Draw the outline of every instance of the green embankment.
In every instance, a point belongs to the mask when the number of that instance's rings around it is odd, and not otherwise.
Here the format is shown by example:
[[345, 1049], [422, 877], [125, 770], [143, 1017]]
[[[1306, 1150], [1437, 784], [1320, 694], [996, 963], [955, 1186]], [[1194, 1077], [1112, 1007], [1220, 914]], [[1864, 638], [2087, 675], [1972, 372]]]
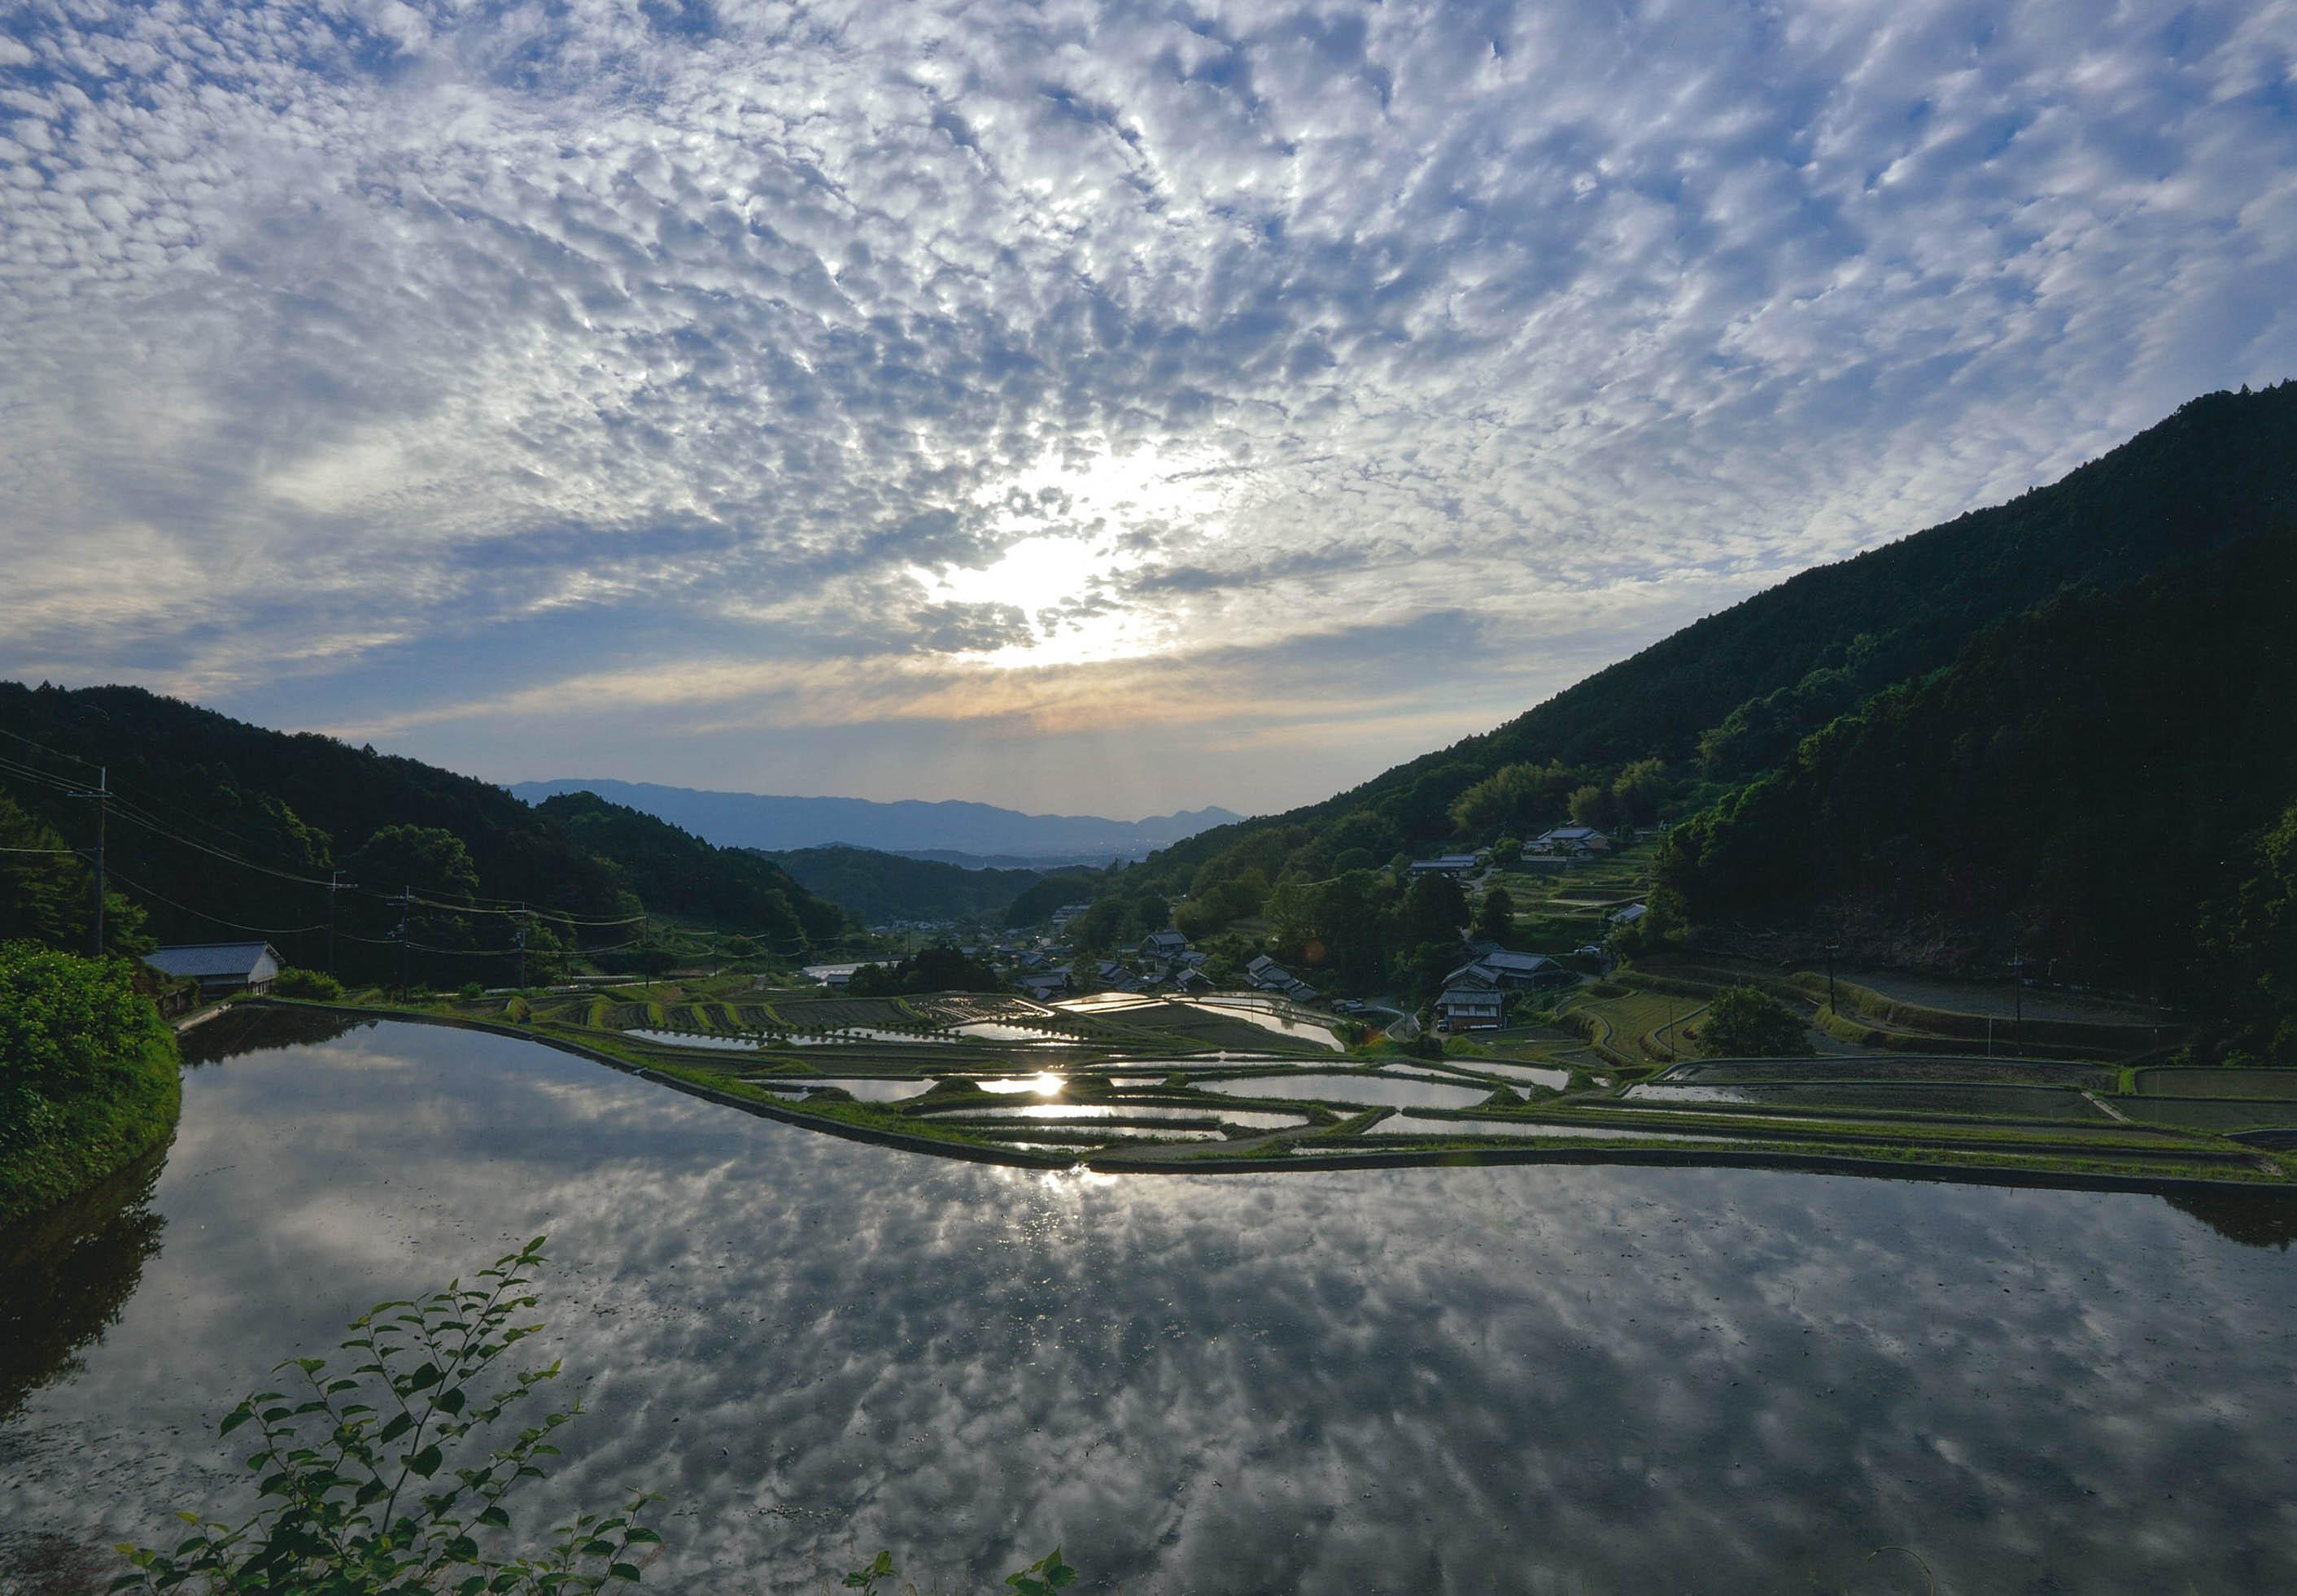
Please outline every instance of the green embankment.
[[5, 1225], [51, 1206], [98, 1182], [154, 1148], [172, 1133], [180, 1107], [178, 1057], [174, 1037], [154, 1016], [152, 1030], [116, 1070], [83, 1090], [59, 1097], [26, 1098], [11, 1103], [0, 1128], [0, 1225]]

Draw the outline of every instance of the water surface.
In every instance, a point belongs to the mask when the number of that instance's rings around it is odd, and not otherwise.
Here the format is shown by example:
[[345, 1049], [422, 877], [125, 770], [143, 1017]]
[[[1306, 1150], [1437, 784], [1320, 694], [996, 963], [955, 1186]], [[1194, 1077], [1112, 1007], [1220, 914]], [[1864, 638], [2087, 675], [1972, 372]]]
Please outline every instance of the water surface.
[[2270, 1592], [2297, 1588], [2297, 1293], [2287, 1205], [2238, 1191], [2182, 1199], [1967, 1187], [1757, 1171], [1531, 1166], [1193, 1177], [1051, 1175], [951, 1162], [825, 1137], [708, 1104], [518, 1040], [394, 1024], [266, 1051], [240, 1032], [233, 1057], [190, 1072], [182, 1131], [148, 1193], [132, 1178], [88, 1213], [1, 1240], [0, 1519], [102, 1539], [166, 1536], [173, 1506], [226, 1506], [246, 1479], [211, 1424], [278, 1357], [327, 1347], [360, 1308], [467, 1273], [538, 1231], [553, 1237], [543, 1356], [563, 1355], [590, 1402], [539, 1508], [605, 1500], [633, 1483], [665, 1493], [671, 1551], [646, 1587], [683, 1592], [820, 1592], [882, 1545], [924, 1584], [979, 1589], [1058, 1542], [1096, 1590], [1132, 1592], [1922, 1591], [1920, 1573], [1884, 1545], [1915, 1547], [1948, 1592]]

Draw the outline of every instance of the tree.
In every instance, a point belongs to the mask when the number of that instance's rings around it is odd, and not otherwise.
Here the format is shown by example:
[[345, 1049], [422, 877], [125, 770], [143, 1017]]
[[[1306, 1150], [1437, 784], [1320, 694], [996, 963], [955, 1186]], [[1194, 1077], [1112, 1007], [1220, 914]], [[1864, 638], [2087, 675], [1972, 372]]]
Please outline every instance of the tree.
[[272, 982], [271, 991], [276, 996], [325, 1001], [339, 1000], [344, 995], [344, 988], [333, 976], [309, 969], [290, 967], [281, 970]]
[[1406, 947], [1437, 941], [1453, 944], [1470, 915], [1465, 893], [1459, 883], [1448, 875], [1430, 871], [1414, 878], [1404, 894], [1398, 941]]
[[1612, 804], [1610, 796], [1602, 787], [1591, 784], [1579, 786], [1571, 793], [1568, 802], [1568, 811], [1573, 824], [1601, 829], [1612, 824]]
[[465, 843], [455, 833], [445, 828], [392, 824], [377, 829], [345, 862], [346, 872], [372, 891], [390, 893], [409, 885], [422, 895], [467, 898], [477, 891], [480, 878]]
[[1741, 985], [1721, 989], [1712, 1000], [1697, 1029], [1700, 1053], [1709, 1057], [1807, 1057], [1814, 1053], [1803, 1018], [1781, 1000], [1755, 987]]
[[1474, 934], [1480, 939], [1505, 942], [1511, 937], [1514, 923], [1515, 905], [1512, 897], [1504, 888], [1494, 886], [1485, 893], [1478, 906], [1474, 924]]
[[1626, 765], [1613, 781], [1611, 792], [1616, 819], [1624, 824], [1648, 826], [1656, 822], [1667, 786], [1664, 761], [1647, 757]]
[[659, 979], [677, 964], [677, 954], [665, 943], [649, 935], [623, 951], [623, 959], [630, 968], [652, 980]]

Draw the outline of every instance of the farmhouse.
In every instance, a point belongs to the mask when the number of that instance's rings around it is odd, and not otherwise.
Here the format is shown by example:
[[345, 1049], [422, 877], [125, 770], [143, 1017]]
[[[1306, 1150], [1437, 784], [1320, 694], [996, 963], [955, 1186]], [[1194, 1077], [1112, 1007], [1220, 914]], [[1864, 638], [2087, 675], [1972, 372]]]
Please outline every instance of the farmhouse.
[[1540, 852], [1583, 855], [1610, 851], [1612, 845], [1608, 836], [1593, 827], [1577, 826], [1552, 827], [1528, 844], [1531, 850]]
[[1569, 983], [1577, 979], [1570, 970], [1544, 956], [1513, 952], [1502, 950], [1482, 954], [1474, 961], [1453, 971], [1445, 978], [1447, 988], [1455, 981], [1486, 985], [1497, 989], [1514, 989]]
[[1188, 951], [1190, 940], [1176, 929], [1166, 929], [1154, 933], [1143, 939], [1138, 950], [1143, 958], [1171, 960]]
[[1472, 981], [1462, 981], [1446, 986], [1434, 1003], [1440, 1029], [1447, 1032], [1498, 1027], [1502, 1023], [1504, 1000], [1502, 991]]
[[144, 957], [144, 962], [164, 975], [197, 979], [202, 999], [242, 991], [260, 994], [268, 991], [282, 966], [278, 952], [265, 941], [165, 946]]
[[1445, 854], [1433, 858], [1411, 861], [1409, 868], [1412, 875], [1439, 874], [1458, 876], [1473, 873], [1478, 866], [1479, 857], [1474, 854]]
[[1280, 991], [1294, 983], [1294, 976], [1270, 957], [1264, 954], [1256, 957], [1247, 965], [1246, 974], [1252, 985], [1264, 990]]
[[822, 983], [835, 991], [844, 991], [856, 972], [870, 961], [819, 964], [803, 967], [802, 974]]

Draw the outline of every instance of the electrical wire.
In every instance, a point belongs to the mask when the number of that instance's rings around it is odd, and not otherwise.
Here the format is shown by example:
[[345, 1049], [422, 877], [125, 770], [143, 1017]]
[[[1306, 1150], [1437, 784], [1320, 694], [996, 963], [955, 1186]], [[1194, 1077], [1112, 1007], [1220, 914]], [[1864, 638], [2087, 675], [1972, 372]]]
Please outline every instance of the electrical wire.
[[[108, 786], [103, 794], [110, 812], [152, 833], [223, 861], [278, 879], [331, 892], [354, 892], [379, 902], [406, 903], [407, 897], [277, 868], [237, 856], [201, 840], [183, 835], [143, 810], [139, 802]], [[447, 912], [546, 918], [571, 926], [590, 929], [611, 929], [646, 923], [648, 914], [611, 918], [576, 915], [571, 911], [533, 907], [529, 901], [473, 893], [473, 901], [458, 903], [416, 898], [415, 904]], [[0, 769], [70, 794], [79, 791], [71, 782], [0, 754]], [[20, 734], [0, 730], [0, 734], [46, 754], [100, 770], [106, 769], [78, 756], [48, 747]], [[177, 810], [198, 823], [243, 843], [251, 841]], [[137, 889], [186, 913], [202, 913], [174, 903], [146, 888]], [[11, 849], [5, 851], [81, 852], [74, 849], [46, 851]], [[236, 923], [202, 915], [227, 926]], [[753, 939], [770, 940], [762, 932]]]
[[234, 921], [176, 901], [113, 869], [107, 868], [106, 874], [109, 880], [117, 881], [145, 897], [168, 907], [218, 925], [266, 935], [296, 935], [327, 930], [326, 922], [306, 926], [289, 928], [259, 926]]

